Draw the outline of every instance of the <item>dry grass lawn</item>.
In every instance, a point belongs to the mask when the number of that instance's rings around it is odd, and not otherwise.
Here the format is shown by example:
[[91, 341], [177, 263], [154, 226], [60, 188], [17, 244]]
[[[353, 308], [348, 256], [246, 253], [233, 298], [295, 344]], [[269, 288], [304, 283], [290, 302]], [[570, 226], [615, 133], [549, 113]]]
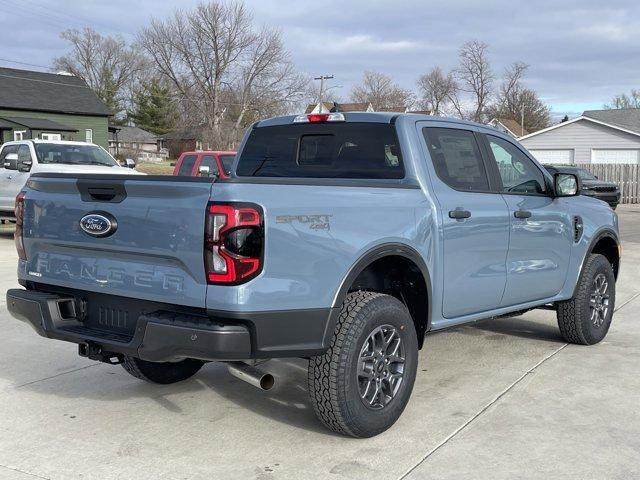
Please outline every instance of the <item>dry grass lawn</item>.
[[173, 175], [174, 166], [170, 165], [176, 161], [166, 161], [161, 163], [154, 163], [148, 162], [140, 163], [136, 166], [135, 170], [151, 175]]

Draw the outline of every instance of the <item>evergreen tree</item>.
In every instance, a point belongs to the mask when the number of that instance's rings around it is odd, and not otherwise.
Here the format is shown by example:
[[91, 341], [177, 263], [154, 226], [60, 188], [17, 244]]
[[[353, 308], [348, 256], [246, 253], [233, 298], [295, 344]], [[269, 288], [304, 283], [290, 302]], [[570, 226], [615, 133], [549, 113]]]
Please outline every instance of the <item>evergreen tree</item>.
[[153, 133], [157, 135], [161, 135], [174, 129], [178, 118], [178, 113], [171, 99], [171, 93], [169, 88], [156, 79], [152, 79], [149, 83], [143, 85], [135, 94], [133, 100], [133, 109], [129, 113], [129, 118], [136, 126]]

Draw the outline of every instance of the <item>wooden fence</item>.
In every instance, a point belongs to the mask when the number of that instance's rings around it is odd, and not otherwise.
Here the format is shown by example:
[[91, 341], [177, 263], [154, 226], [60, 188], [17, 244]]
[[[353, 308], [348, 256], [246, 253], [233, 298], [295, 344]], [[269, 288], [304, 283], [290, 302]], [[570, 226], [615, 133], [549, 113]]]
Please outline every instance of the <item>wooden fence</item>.
[[576, 164], [576, 166], [587, 170], [596, 176], [601, 180], [606, 181], [613, 182], [619, 185], [621, 193], [621, 203], [640, 203], [640, 165], [636, 164]]

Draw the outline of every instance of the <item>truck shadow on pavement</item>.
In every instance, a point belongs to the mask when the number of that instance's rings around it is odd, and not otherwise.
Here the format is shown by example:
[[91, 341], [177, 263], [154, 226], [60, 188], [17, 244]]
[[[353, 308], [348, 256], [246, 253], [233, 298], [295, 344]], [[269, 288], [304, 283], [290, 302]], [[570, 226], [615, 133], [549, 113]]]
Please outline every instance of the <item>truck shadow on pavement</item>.
[[[175, 414], [181, 423], [192, 423], [194, 428], [201, 428], [204, 424], [213, 435], [228, 422], [231, 416], [258, 429], [269, 428], [269, 424], [275, 422], [327, 436], [338, 436], [322, 426], [316, 417], [309, 399], [307, 385], [307, 361], [300, 359], [278, 359], [263, 363], [260, 367], [276, 376], [276, 385], [270, 391], [262, 391], [237, 379], [229, 374], [225, 365], [220, 363], [208, 363], [192, 379], [172, 385], [159, 385], [149, 384], [131, 377], [119, 367], [83, 361], [72, 370], [63, 371], [52, 376], [24, 384], [14, 383], [16, 389], [28, 389], [41, 395], [44, 400], [49, 395], [67, 398], [79, 398], [88, 400], [92, 403], [104, 403], [103, 412], [109, 410], [118, 411], [118, 406], [125, 402], [152, 413], [158, 406], [168, 413]], [[459, 327], [439, 332], [437, 336], [450, 332], [460, 336], [478, 337], [479, 342], [494, 341], [507, 341], [510, 336], [545, 342], [564, 343], [557, 328], [550, 315], [535, 321], [520, 317], [483, 320], [471, 326]], [[438, 378], [419, 373], [417, 382], [433, 394], [439, 391]], [[434, 353], [422, 350], [420, 368], [427, 368], [425, 361], [430, 364], [433, 359], [426, 360]], [[25, 365], [26, 369], [37, 369], [38, 365]], [[459, 348], [468, 349], [467, 342], [462, 342]], [[26, 364], [37, 360], [32, 358], [26, 358]], [[168, 428], [176, 420], [167, 421]], [[444, 337], [445, 345], [451, 341]]]
[[555, 314], [553, 319], [546, 322], [529, 320], [521, 317], [512, 317], [482, 320], [473, 325], [473, 328], [481, 331], [510, 336], [514, 336], [527, 339], [544, 341], [558, 343], [565, 343], [561, 335], [555, 319]]
[[259, 367], [273, 374], [276, 380], [274, 387], [268, 391], [262, 391], [230, 376], [223, 365], [204, 367], [203, 372], [197, 379], [198, 383], [237, 406], [245, 410], [288, 425], [317, 433], [333, 436], [337, 435], [321, 426], [316, 417], [309, 399], [307, 384], [307, 361], [300, 359], [276, 359], [263, 364]]
[[[198, 425], [209, 425], [211, 433], [215, 435], [215, 424], [242, 410], [243, 421], [258, 425], [259, 421], [251, 421], [251, 416], [256, 414], [266, 418], [264, 426], [273, 421], [312, 432], [332, 436], [338, 435], [320, 426], [309, 400], [307, 386], [306, 360], [292, 359], [280, 359], [267, 362], [260, 367], [276, 376], [275, 386], [270, 391], [262, 391], [230, 375], [224, 364], [214, 362], [207, 364], [191, 379], [171, 385], [160, 385], [150, 384], [131, 377], [118, 366], [89, 363], [85, 366], [48, 378], [13, 387], [19, 390], [28, 389], [46, 398], [50, 395], [66, 398], [81, 398], [95, 403], [106, 402], [114, 405], [115, 410], [123, 402], [136, 404], [144, 409], [153, 409], [152, 402], [166, 411], [177, 415], [183, 424], [188, 417], [193, 419], [194, 428]], [[104, 406], [103, 412], [110, 410], [112, 406]]]

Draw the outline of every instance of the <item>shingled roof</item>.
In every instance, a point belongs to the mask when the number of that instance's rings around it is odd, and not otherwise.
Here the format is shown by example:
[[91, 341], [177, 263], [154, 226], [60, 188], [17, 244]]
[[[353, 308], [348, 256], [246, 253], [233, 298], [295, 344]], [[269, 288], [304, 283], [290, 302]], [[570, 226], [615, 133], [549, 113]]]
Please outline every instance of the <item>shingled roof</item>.
[[115, 133], [110, 137], [111, 140], [115, 140], [117, 136], [117, 141], [125, 143], [153, 143], [157, 142], [158, 137], [152, 133], [135, 126], [110, 126], [110, 128], [117, 131], [117, 135]]
[[583, 116], [609, 124], [617, 126], [640, 133], [640, 108], [629, 108], [625, 109], [590, 110], [583, 112]]
[[509, 118], [496, 118], [489, 123], [493, 124], [495, 121], [495, 124], [499, 123], [512, 134], [516, 138], [530, 134], [519, 122], [513, 119]]
[[0, 108], [7, 109], [93, 115], [98, 116], [108, 116], [113, 114], [81, 78], [70, 75], [63, 75], [7, 68], [0, 68]]

